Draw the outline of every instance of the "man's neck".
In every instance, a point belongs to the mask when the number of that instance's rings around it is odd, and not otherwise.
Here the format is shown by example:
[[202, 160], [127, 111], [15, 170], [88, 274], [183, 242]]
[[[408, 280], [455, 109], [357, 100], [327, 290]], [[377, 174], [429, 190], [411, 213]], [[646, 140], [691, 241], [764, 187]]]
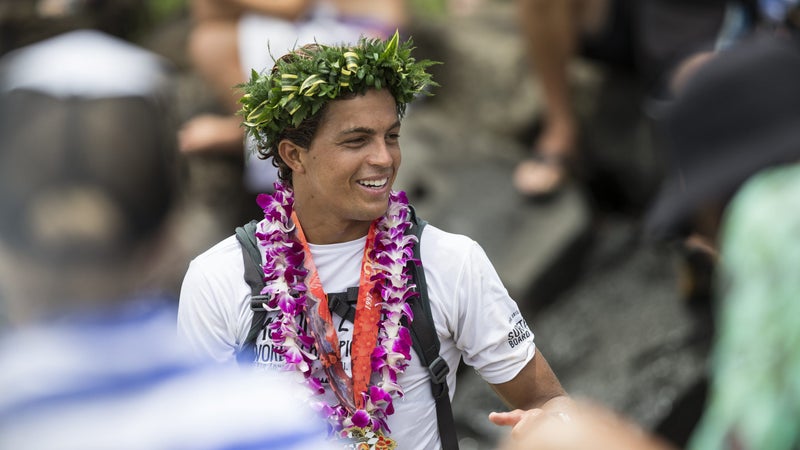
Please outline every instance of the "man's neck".
[[326, 219], [312, 214], [304, 214], [302, 210], [296, 210], [297, 217], [305, 235], [307, 242], [319, 245], [332, 244], [352, 241], [367, 235], [371, 222], [359, 221], [346, 221]]

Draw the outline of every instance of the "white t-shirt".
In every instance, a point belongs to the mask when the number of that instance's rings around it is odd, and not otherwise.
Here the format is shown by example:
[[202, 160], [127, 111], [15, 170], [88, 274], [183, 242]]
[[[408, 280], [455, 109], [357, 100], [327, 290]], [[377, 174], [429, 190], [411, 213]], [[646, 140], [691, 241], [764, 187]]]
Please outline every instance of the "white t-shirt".
[[[461, 358], [491, 384], [507, 382], [514, 378], [533, 357], [535, 350], [532, 333], [525, 322], [516, 304], [510, 297], [485, 253], [476, 242], [467, 237], [445, 232], [429, 224], [424, 230], [421, 239], [421, 258], [425, 273], [433, 318], [441, 346], [440, 353], [451, 369], [447, 379], [452, 399], [456, 385], [456, 369]], [[252, 313], [249, 308], [250, 289], [245, 282], [241, 246], [233, 235], [191, 261], [181, 291], [178, 325], [180, 333], [198, 353], [223, 361], [233, 360], [245, 340], [251, 323]], [[427, 370], [420, 365], [418, 356], [412, 350], [412, 359], [406, 371], [397, 378], [406, 395], [394, 401], [395, 412], [388, 420], [391, 436], [404, 449], [440, 448], [436, 415]], [[310, 247], [325, 292], [341, 292], [358, 285], [361, 260], [366, 237], [354, 241], [329, 245], [314, 245]], [[349, 343], [352, 337], [352, 324], [334, 315], [334, 323], [343, 348], [342, 359], [348, 373], [350, 365]], [[268, 343], [258, 342], [259, 362], [279, 365]]]

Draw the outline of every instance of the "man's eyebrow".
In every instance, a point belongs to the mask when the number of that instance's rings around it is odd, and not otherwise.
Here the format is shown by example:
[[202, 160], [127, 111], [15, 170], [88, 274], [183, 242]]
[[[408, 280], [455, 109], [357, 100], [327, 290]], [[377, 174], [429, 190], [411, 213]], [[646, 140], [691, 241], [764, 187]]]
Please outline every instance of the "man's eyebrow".
[[[355, 127], [348, 129], [344, 130], [339, 133], [340, 135], [344, 135], [356, 133], [375, 134], [378, 132], [375, 129], [367, 127]], [[390, 130], [401, 126], [401, 122], [398, 120], [388, 128]]]

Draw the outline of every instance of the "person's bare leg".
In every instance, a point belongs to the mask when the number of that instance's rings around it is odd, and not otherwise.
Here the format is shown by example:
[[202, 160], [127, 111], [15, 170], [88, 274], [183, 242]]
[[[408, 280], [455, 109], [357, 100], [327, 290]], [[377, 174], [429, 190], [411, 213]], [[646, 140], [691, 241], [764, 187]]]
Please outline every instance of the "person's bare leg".
[[241, 126], [241, 118], [237, 115], [201, 114], [193, 117], [182, 125], [178, 135], [179, 151], [184, 154], [197, 153], [216, 153], [239, 154], [244, 151], [244, 132]]
[[530, 149], [538, 158], [527, 159], [518, 165], [513, 176], [513, 184], [520, 193], [533, 196], [548, 194], [560, 186], [568, 175], [568, 163], [578, 158], [578, 122], [573, 110], [568, 66], [576, 54], [579, 36], [582, 30], [599, 28], [605, 19], [608, 0], [518, 0], [522, 29], [531, 63], [542, 93], [545, 107], [541, 132]]
[[194, 67], [212, 89], [221, 106], [224, 110], [224, 114], [202, 114], [194, 117], [184, 124], [179, 135], [179, 148], [182, 153], [215, 152], [232, 153], [242, 153], [244, 134], [240, 124], [241, 120], [236, 114], [239, 107], [238, 100], [239, 94], [234, 87], [246, 80], [241, 71], [238, 51], [237, 20], [230, 20], [205, 20], [198, 23], [190, 35], [188, 45], [188, 52]]
[[520, 16], [526, 48], [543, 96], [544, 104], [543, 129], [530, 149], [544, 159], [528, 159], [519, 164], [514, 172], [513, 181], [515, 187], [521, 193], [534, 196], [549, 193], [561, 183], [566, 175], [558, 161], [573, 154], [577, 137], [576, 120], [572, 110], [567, 66], [575, 54], [578, 30], [578, 0], [519, 0]]
[[522, 12], [525, 34], [528, 40], [527, 48], [543, 94], [546, 108], [544, 129], [539, 142], [542, 151], [571, 147], [570, 141], [575, 134], [575, 120], [571, 105], [571, 96], [568, 75], [568, 65], [575, 55], [578, 30], [578, 12], [579, 2], [575, 0], [522, 0], [523, 8]]
[[198, 23], [190, 35], [188, 42], [188, 53], [194, 68], [208, 83], [213, 90], [221, 105], [227, 112], [234, 113], [238, 110], [238, 95], [235, 86], [243, 82], [245, 76], [242, 72], [238, 54], [238, 45], [237, 24], [235, 20], [215, 20]]

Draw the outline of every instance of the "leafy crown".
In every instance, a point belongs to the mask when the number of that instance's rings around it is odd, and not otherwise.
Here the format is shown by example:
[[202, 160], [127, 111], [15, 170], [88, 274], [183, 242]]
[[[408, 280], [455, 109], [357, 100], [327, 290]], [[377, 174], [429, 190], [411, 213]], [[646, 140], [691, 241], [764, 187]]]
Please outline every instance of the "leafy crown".
[[362, 37], [356, 46], [340, 45], [308, 45], [277, 60], [270, 73], [261, 74], [253, 70], [249, 81], [238, 86], [244, 94], [239, 101], [242, 106], [239, 113], [243, 118], [243, 125], [262, 147], [273, 146], [284, 129], [298, 126], [306, 119], [313, 116], [329, 101], [349, 93], [363, 94], [366, 90], [388, 88], [396, 101], [400, 118], [404, 115], [406, 105], [419, 94], [429, 95], [425, 88], [436, 84], [426, 69], [437, 62], [426, 60], [417, 60], [410, 55], [414, 45], [410, 39], [400, 43], [399, 32], [395, 33], [389, 40]]

